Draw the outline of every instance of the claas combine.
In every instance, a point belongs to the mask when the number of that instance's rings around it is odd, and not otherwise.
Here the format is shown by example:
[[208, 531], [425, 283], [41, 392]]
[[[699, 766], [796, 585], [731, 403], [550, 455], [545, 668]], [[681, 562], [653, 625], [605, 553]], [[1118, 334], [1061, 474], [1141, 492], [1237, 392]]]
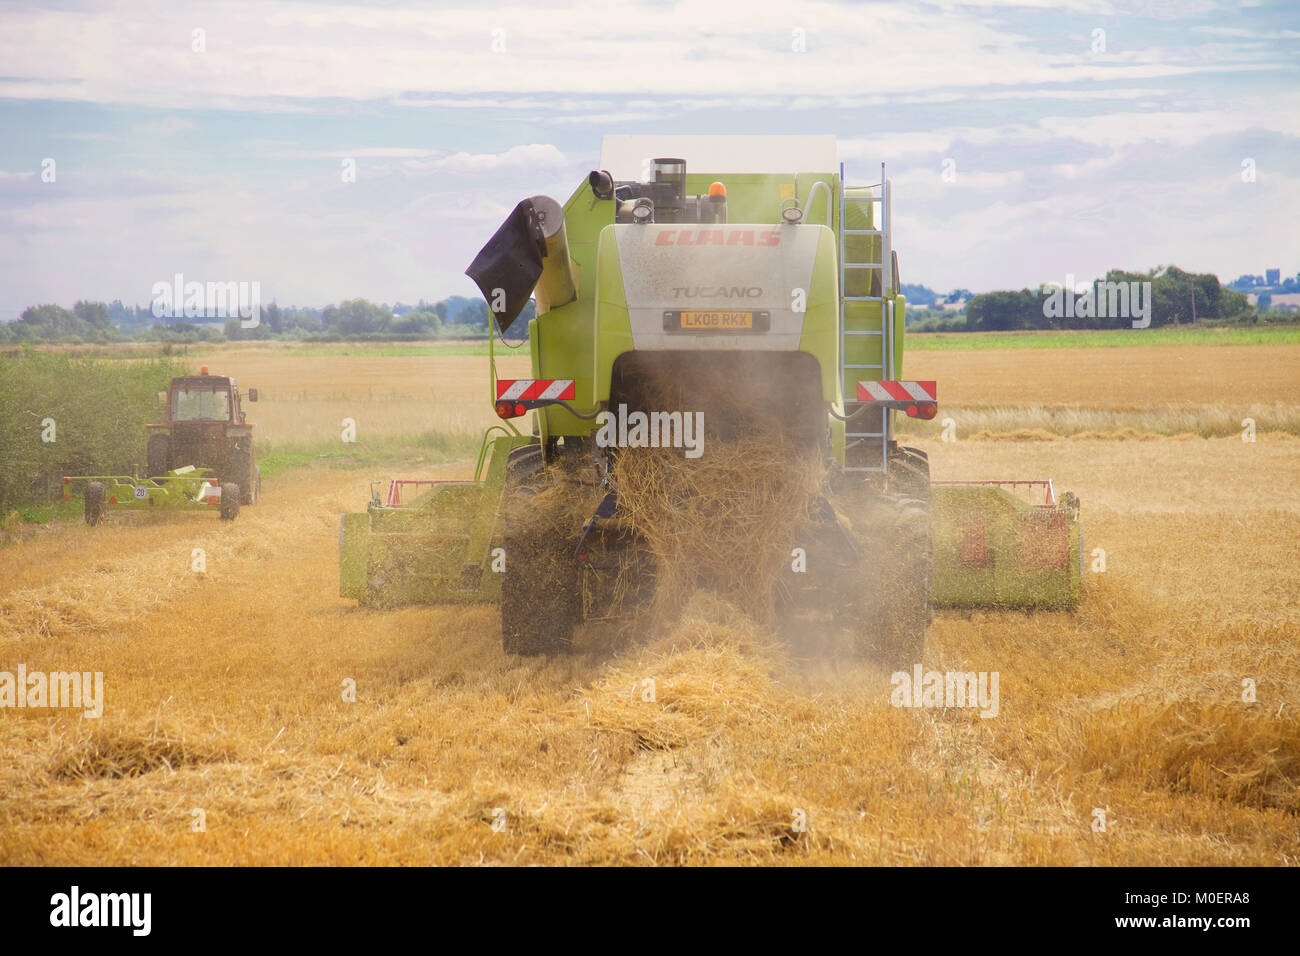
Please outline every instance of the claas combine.
[[[343, 515], [340, 539], [341, 593], [369, 605], [499, 601], [506, 651], [544, 655], [568, 648], [576, 628], [644, 589], [657, 573], [620, 496], [620, 460], [648, 429], [689, 468], [737, 437], [769, 436], [782, 453], [819, 470], [821, 486], [808, 505], [798, 573], [778, 583], [782, 607], [822, 612], [853, 629], [861, 652], [898, 665], [919, 661], [933, 605], [1072, 609], [1079, 599], [1083, 560], [1077, 500], [1043, 481], [934, 482], [925, 452], [899, 444], [894, 433], [899, 415], [928, 420], [938, 413], [938, 385], [904, 376], [904, 303], [892, 241], [890, 183], [848, 187], [831, 136], [606, 136], [601, 163], [563, 204], [543, 195], [521, 201], [466, 271], [488, 300], [494, 341], [490, 398], [502, 422], [486, 433], [472, 481], [395, 482], [362, 513]], [[537, 305], [526, 334], [532, 369], [529, 379], [498, 379], [495, 340], [524, 339], [515, 323], [531, 297]]]

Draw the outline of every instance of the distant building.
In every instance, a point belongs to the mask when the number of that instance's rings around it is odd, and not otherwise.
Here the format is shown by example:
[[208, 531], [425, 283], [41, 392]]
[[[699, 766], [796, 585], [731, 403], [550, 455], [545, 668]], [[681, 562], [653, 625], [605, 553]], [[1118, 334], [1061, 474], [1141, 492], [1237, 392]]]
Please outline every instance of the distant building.
[[1266, 277], [1266, 284], [1271, 287], [1276, 286], [1280, 283], [1280, 268], [1266, 269], [1265, 279]]

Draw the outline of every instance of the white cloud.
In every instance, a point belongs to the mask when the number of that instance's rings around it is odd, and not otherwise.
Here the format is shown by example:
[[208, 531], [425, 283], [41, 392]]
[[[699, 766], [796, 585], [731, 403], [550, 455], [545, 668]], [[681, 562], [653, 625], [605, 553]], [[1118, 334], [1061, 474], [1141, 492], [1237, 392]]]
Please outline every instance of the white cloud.
[[168, 116], [163, 119], [138, 123], [132, 126], [132, 132], [136, 135], [152, 137], [162, 137], [199, 130], [198, 124], [185, 118], [177, 116]]
[[[1231, 274], [1300, 263], [1295, 223], [1300, 181], [1286, 166], [1284, 136], [1300, 136], [1300, 92], [1286, 86], [1289, 31], [1207, 20], [1207, 6], [1154, 0], [994, 2], [979, 0], [866, 6], [802, 0], [771, 5], [693, 0], [670, 6], [612, 0], [595, 16], [544, 3], [468, 4], [435, 10], [422, 6], [230, 2], [212, 6], [178, 0], [136, 13], [103, 2], [75, 10], [8, 10], [0, 42], [0, 98], [104, 102], [125, 119], [109, 133], [53, 129], [49, 137], [85, 144], [90, 169], [107, 170], [115, 147], [129, 151], [132, 175], [87, 177], [81, 155], [60, 160], [58, 187], [37, 189], [34, 172], [0, 172], [0, 288], [34, 301], [121, 297], [144, 302], [151, 283], [178, 270], [202, 278], [261, 279], [266, 297], [312, 305], [359, 295], [390, 301], [473, 291], [462, 268], [520, 198], [540, 192], [565, 200], [598, 153], [600, 127], [695, 131], [716, 115], [735, 132], [841, 132], [840, 153], [854, 181], [871, 181], [884, 158], [895, 183], [896, 242], [907, 281], [976, 289], [1027, 285], [1122, 265], [1139, 268], [1168, 263]], [[237, 158], [193, 167], [184, 148], [211, 128], [214, 147], [239, 142]], [[1241, 183], [1235, 153], [1277, 144], [1252, 188]], [[1091, 55], [1080, 13], [1105, 19], [1115, 53]], [[1142, 30], [1153, 23], [1165, 30], [1184, 23], [1178, 42], [1144, 42]], [[340, 182], [338, 160], [358, 160], [358, 182]], [[807, 30], [808, 53], [790, 52], [792, 29]], [[189, 49], [193, 27], [206, 29], [207, 53]], [[505, 53], [490, 52], [492, 28], [505, 28]], [[946, 156], [957, 161], [955, 182], [939, 178]]]
[[[415, 92], [532, 99], [540, 94], [658, 93], [672, 95], [824, 97], [923, 93], [1036, 84], [1092, 83], [1287, 66], [1286, 59], [1261, 62], [1258, 49], [1228, 44], [1149, 48], [1091, 55], [1084, 36], [1075, 52], [1046, 52], [1033, 38], [989, 17], [988, 3], [969, 6], [848, 5], [802, 0], [766, 5], [738, 0], [686, 0], [671, 7], [647, 6], [634, 0], [608, 0], [598, 14], [527, 3], [375, 8], [342, 4], [274, 4], [234, 0], [218, 6], [177, 1], [134, 17], [106, 4], [75, 10], [21, 9], [9, 12], [0, 50], [7, 80], [0, 81], [0, 96], [75, 99], [160, 106], [292, 108], [295, 100], [392, 98]], [[1078, 2], [1071, 9], [1102, 14], [1113, 12], [1111, 4]], [[806, 30], [807, 53], [791, 51], [794, 29]], [[205, 29], [206, 52], [191, 50], [191, 30]], [[492, 53], [493, 29], [504, 30], [505, 52]]]

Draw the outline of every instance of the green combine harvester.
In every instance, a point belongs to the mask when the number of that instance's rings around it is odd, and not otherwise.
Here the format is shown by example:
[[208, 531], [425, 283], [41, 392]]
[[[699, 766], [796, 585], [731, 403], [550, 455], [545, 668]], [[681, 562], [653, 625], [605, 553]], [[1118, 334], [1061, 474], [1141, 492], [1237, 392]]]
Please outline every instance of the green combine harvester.
[[[862, 652], [899, 665], [919, 662], [932, 605], [1071, 609], [1079, 602], [1083, 549], [1075, 497], [1055, 494], [1050, 481], [931, 482], [926, 453], [895, 440], [895, 417], [934, 418], [938, 405], [937, 383], [904, 379], [904, 303], [892, 241], [890, 181], [848, 187], [832, 136], [606, 136], [600, 164], [563, 204], [543, 195], [521, 201], [467, 270], [488, 300], [494, 335], [507, 341], [530, 296], [537, 304], [527, 334], [532, 366], [530, 379], [500, 380], [493, 357], [489, 396], [502, 423], [486, 433], [472, 481], [393, 482], [363, 513], [343, 515], [340, 537], [341, 594], [368, 604], [499, 602], [505, 650], [530, 655], [565, 650], [578, 623], [599, 616], [612, 563], [637, 549], [622, 532], [613, 465], [620, 448], [599, 439], [605, 417], [644, 411], [670, 426], [699, 410], [715, 435], [758, 421], [780, 429], [802, 454], [831, 464], [807, 567], [832, 569], [796, 585], [794, 599], [832, 607], [858, 627]], [[524, 548], [531, 499], [564, 471], [591, 470], [603, 496], [588, 516]], [[527, 415], [533, 424], [526, 432], [514, 425]], [[860, 515], [850, 534], [844, 514]]]

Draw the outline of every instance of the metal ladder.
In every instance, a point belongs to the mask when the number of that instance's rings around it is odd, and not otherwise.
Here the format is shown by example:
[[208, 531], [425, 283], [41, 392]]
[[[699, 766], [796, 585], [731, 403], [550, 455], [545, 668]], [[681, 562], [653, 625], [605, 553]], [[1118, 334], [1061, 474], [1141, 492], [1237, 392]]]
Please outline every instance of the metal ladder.
[[[840, 274], [839, 328], [840, 342], [840, 378], [844, 393], [845, 415], [850, 416], [864, 405], [857, 400], [856, 384], [851, 390], [846, 383], [846, 371], [878, 373], [859, 377], [894, 380], [893, 341], [894, 296], [892, 266], [890, 187], [882, 162], [880, 182], [866, 187], [878, 191], [873, 196], [848, 196], [842, 162], [840, 166], [839, 249]], [[844, 472], [887, 472], [891, 412], [882, 408], [877, 416], [866, 410], [846, 423], [844, 462], [840, 463]], [[881, 302], [880, 326], [871, 328], [846, 328], [845, 304], [852, 302]], [[851, 364], [847, 362], [850, 336], [879, 336], [882, 362], [874, 364]], [[846, 260], [846, 241], [847, 236], [879, 236], [880, 240], [880, 262], [850, 262]], [[879, 203], [880, 215], [871, 217], [878, 229], [851, 229], [846, 227], [848, 202]], [[881, 295], [850, 296], [846, 294], [848, 274], [853, 270], [879, 273]], [[873, 438], [878, 440], [879, 459], [860, 453]], [[855, 318], [854, 325], [860, 325], [863, 319]], [[860, 450], [856, 457], [850, 453], [855, 448]]]

